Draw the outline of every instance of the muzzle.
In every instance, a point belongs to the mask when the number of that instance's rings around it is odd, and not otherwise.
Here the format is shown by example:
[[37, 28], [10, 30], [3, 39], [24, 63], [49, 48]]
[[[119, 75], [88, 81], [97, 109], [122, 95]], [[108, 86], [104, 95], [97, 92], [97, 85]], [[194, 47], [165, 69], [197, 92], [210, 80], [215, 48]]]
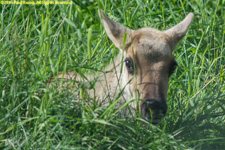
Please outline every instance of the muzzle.
[[159, 123], [162, 118], [165, 117], [167, 111], [167, 107], [166, 102], [165, 100], [147, 99], [142, 102], [141, 101], [140, 108], [141, 113], [146, 120], [153, 123], [154, 124], [155, 124]]

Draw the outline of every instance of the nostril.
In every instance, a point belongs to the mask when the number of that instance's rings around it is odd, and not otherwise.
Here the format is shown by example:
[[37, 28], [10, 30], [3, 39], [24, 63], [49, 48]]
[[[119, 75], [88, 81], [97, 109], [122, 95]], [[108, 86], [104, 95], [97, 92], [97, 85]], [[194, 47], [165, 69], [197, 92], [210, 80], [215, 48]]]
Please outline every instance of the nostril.
[[144, 104], [145, 103], [146, 103], [148, 107], [149, 107], [154, 110], [160, 112], [164, 114], [166, 114], [167, 110], [167, 106], [165, 102], [162, 102], [158, 100], [145, 100]]

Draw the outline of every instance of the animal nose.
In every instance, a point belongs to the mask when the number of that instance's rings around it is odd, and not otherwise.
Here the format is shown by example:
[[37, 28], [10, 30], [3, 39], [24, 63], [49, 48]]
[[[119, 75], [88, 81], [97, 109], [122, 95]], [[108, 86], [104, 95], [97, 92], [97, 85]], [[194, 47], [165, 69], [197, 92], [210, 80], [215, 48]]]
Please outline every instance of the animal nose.
[[152, 122], [154, 124], [155, 124], [159, 123], [162, 118], [165, 117], [167, 110], [167, 106], [165, 101], [164, 100], [148, 99], [146, 100], [145, 100], [141, 103], [140, 107], [141, 109], [141, 113], [147, 121]]

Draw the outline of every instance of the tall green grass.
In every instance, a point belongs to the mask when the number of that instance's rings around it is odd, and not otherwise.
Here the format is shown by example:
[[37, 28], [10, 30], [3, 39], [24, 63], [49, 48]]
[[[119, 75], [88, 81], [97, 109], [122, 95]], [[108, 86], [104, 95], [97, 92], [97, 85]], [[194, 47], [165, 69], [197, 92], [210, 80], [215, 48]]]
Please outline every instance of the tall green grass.
[[[225, 1], [221, 0], [214, 1], [206, 0], [187, 1], [183, 0], [176, 1], [140, 0], [97, 0], [93, 1], [75, 0], [72, 5], [0, 5], [0, 12], [0, 134], [0, 149], [223, 149], [225, 145], [225, 88], [224, 84], [225, 44]], [[85, 85], [80, 84], [78, 88], [72, 86], [63, 88], [59, 91], [55, 89], [62, 84], [61, 80], [56, 86], [48, 87], [48, 82], [60, 72], [72, 70], [81, 74], [99, 71], [116, 56], [118, 50], [107, 37], [101, 24], [97, 10], [102, 9], [109, 17], [122, 24], [133, 29], [149, 26], [161, 30], [167, 29], [180, 22], [189, 12], [193, 12], [195, 16], [187, 35], [181, 42], [174, 53], [179, 66], [170, 79], [168, 94], [168, 112], [166, 118], [157, 126], [146, 122], [137, 116], [132, 118], [124, 118], [112, 107], [104, 107], [89, 99]]]

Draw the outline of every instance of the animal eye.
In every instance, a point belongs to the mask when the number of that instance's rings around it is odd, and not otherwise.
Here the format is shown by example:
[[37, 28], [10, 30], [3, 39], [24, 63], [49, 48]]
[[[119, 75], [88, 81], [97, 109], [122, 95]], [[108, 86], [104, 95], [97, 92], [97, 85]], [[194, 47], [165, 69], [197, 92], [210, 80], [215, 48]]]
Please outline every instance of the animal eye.
[[125, 64], [127, 69], [130, 74], [134, 74], [134, 68], [133, 63], [131, 58], [126, 58], [125, 60]]
[[170, 67], [169, 74], [169, 76], [173, 74], [178, 65], [176, 61], [174, 61]]

